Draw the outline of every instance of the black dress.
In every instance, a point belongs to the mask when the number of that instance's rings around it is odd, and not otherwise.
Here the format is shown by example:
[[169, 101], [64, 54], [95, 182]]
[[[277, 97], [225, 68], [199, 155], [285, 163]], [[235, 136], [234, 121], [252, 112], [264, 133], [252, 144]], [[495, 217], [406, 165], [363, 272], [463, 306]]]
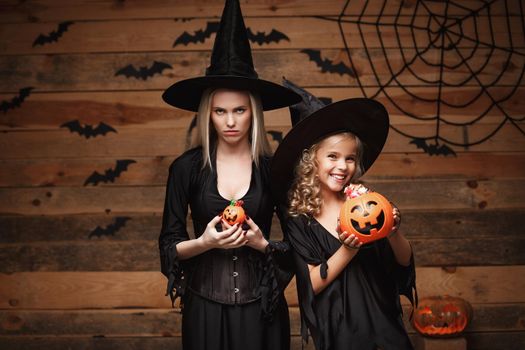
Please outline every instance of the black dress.
[[[282, 269], [291, 262], [288, 243], [270, 241], [265, 253], [246, 247], [231, 249], [213, 249], [186, 260], [178, 260], [176, 244], [190, 239], [186, 227], [186, 219], [189, 205], [196, 238], [201, 235], [212, 218], [220, 214], [231, 200], [223, 198], [218, 192], [216, 171], [202, 168], [202, 148], [196, 148], [186, 152], [174, 161], [171, 166], [167, 185], [162, 227], [159, 239], [161, 270], [168, 278], [168, 293], [174, 301], [177, 296], [182, 296], [182, 340], [184, 349], [289, 349], [289, 322], [287, 305], [282, 291], [291, 278], [290, 270]], [[275, 206], [269, 191], [269, 158], [262, 158], [258, 167], [253, 164], [250, 186], [243, 198], [245, 211], [260, 228], [268, 240]], [[215, 170], [215, 157], [212, 153], [212, 165]]]
[[399, 294], [403, 294], [413, 303], [413, 290], [415, 293], [415, 271], [413, 257], [408, 268], [398, 264], [387, 239], [383, 239], [362, 247], [339, 276], [318, 295], [314, 295], [307, 264], [321, 265], [321, 277], [325, 279], [328, 266], [325, 262], [340, 248], [341, 243], [313, 218], [300, 217], [288, 217], [286, 233], [292, 247], [296, 268], [298, 293], [302, 322], [302, 339], [307, 340], [309, 330], [317, 350], [353, 349], [358, 350], [385, 349], [383, 350], [413, 349], [403, 325]]

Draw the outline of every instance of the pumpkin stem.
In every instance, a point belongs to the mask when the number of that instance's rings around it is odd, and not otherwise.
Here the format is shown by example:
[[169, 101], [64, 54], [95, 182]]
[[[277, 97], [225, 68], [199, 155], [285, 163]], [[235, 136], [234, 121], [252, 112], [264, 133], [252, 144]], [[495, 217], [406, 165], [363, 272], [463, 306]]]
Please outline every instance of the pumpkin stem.
[[233, 199], [230, 202], [230, 206], [239, 206], [239, 207], [243, 205], [245, 203], [241, 200], [237, 200]]

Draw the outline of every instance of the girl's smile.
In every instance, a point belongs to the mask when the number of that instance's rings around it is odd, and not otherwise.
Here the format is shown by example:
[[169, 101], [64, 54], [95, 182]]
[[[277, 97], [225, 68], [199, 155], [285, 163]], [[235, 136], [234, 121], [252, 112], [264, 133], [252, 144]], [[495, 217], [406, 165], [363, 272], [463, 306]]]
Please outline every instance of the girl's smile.
[[322, 141], [316, 153], [316, 159], [318, 166], [318, 171], [317, 173], [322, 189], [337, 192], [341, 191], [350, 180], [356, 169], [356, 161], [357, 143], [355, 139], [345, 135], [335, 135], [329, 137]]

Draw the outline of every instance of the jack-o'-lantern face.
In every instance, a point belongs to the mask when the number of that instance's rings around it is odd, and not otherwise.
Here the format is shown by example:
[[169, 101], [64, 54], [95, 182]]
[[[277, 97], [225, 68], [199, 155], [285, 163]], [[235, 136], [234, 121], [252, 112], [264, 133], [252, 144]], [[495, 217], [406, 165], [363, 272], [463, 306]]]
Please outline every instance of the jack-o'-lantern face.
[[394, 222], [392, 205], [385, 197], [376, 192], [369, 192], [354, 198], [348, 198], [341, 209], [340, 218], [340, 225], [342, 230], [350, 234], [355, 234], [361, 242], [366, 243], [374, 241], [385, 237], [391, 232]]
[[447, 296], [436, 296], [432, 297], [424, 298], [419, 301], [418, 308], [415, 310], [412, 322], [414, 329], [424, 336], [437, 337], [445, 337], [459, 335], [465, 330], [470, 320], [472, 312], [471, 306], [464, 300], [460, 298]]
[[242, 207], [243, 201], [238, 201], [232, 200], [230, 204], [224, 209], [222, 217], [228, 224], [233, 225], [236, 223], [243, 223], [245, 220], [245, 213], [243, 208]]

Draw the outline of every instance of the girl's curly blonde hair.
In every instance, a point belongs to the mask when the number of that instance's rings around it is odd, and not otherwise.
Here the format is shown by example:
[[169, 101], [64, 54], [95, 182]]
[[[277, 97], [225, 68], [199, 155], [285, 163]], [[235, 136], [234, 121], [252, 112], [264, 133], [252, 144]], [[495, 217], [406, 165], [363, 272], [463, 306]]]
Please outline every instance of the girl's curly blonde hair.
[[322, 203], [320, 192], [321, 186], [317, 175], [318, 167], [316, 156], [318, 150], [323, 141], [332, 136], [339, 135], [350, 138], [356, 141], [356, 168], [349, 182], [353, 182], [359, 178], [363, 173], [362, 159], [363, 151], [363, 144], [357, 136], [350, 132], [340, 132], [335, 134], [330, 134], [303, 151], [301, 158], [294, 171], [295, 179], [288, 193], [289, 203], [289, 214], [293, 216], [303, 215], [314, 217], [320, 214]]

